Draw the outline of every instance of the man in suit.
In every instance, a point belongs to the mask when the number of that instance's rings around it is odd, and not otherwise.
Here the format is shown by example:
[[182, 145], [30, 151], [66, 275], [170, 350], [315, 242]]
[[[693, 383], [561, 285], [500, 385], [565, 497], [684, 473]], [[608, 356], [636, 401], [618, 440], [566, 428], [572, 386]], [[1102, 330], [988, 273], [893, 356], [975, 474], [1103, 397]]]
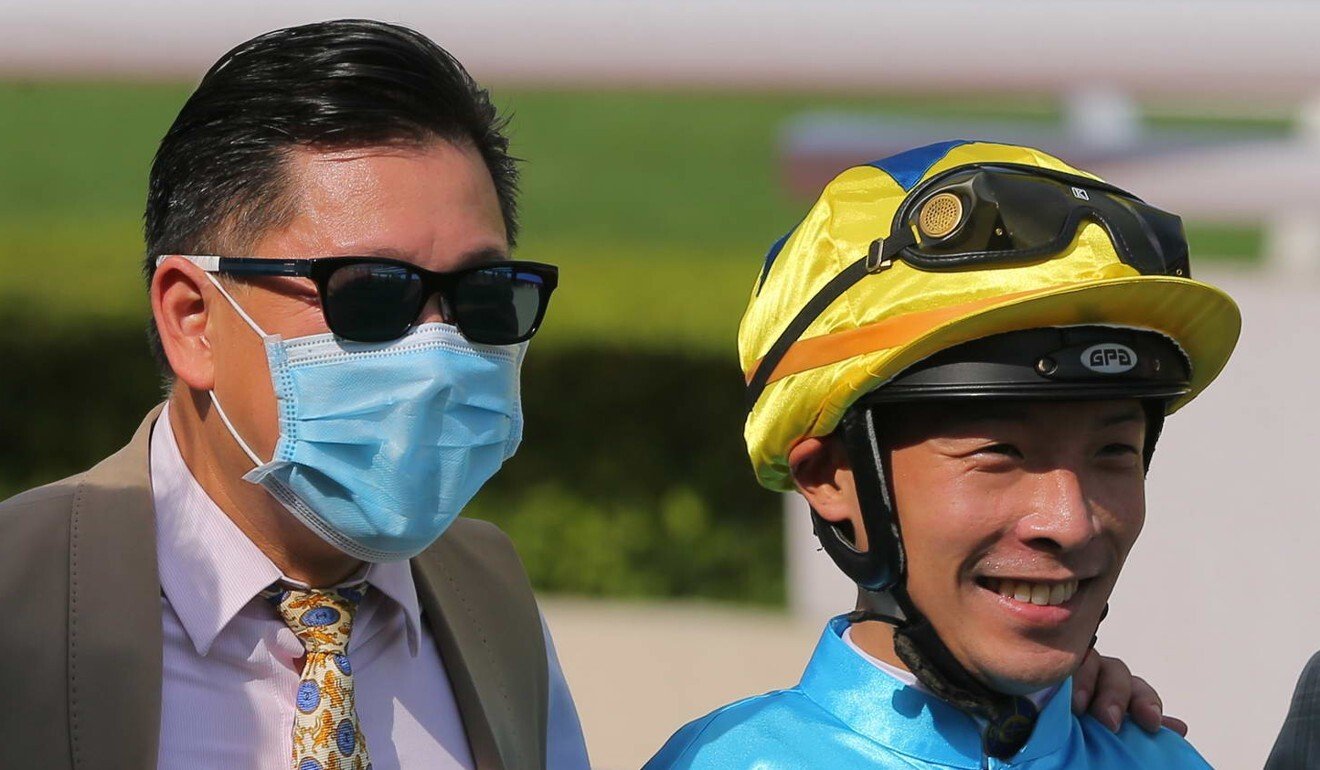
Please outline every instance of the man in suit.
[[1320, 765], [1320, 653], [1316, 653], [1308, 662], [1299, 678], [1290, 707], [1281, 731], [1265, 766], [1266, 770], [1303, 770]]
[[151, 171], [145, 226], [154, 341], [169, 382], [167, 402], [150, 413], [126, 448], [84, 473], [0, 503], [0, 607], [8, 620], [0, 637], [0, 766], [46, 768], [477, 768], [577, 770], [588, 766], [580, 725], [523, 569], [506, 538], [492, 525], [454, 517], [521, 440], [518, 369], [557, 280], [554, 267], [509, 260], [516, 233], [516, 169], [489, 97], [446, 52], [416, 32], [383, 23], [339, 20], [272, 32], [235, 47], [208, 72], [162, 141]]

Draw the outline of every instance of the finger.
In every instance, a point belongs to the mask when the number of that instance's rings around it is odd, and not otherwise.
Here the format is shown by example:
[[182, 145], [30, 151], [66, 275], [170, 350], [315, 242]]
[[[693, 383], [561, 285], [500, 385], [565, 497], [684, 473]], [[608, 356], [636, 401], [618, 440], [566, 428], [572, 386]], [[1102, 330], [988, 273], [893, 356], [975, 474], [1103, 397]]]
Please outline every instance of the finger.
[[1139, 677], [1132, 677], [1131, 688], [1132, 695], [1128, 711], [1139, 726], [1149, 733], [1156, 733], [1160, 728], [1163, 715], [1163, 705], [1158, 693], [1143, 679]]
[[1101, 665], [1100, 656], [1094, 649], [1089, 649], [1086, 654], [1081, 665], [1073, 675], [1073, 693], [1072, 706], [1073, 712], [1079, 715], [1084, 714], [1090, 704], [1095, 688]]
[[1123, 715], [1127, 710], [1132, 694], [1131, 688], [1132, 676], [1129, 669], [1121, 660], [1102, 656], [1095, 697], [1090, 705], [1089, 713], [1116, 733], [1121, 726]]
[[1180, 736], [1186, 738], [1189, 729], [1187, 723], [1178, 718], [1166, 715], [1162, 717], [1161, 723], [1165, 727], [1176, 733]]

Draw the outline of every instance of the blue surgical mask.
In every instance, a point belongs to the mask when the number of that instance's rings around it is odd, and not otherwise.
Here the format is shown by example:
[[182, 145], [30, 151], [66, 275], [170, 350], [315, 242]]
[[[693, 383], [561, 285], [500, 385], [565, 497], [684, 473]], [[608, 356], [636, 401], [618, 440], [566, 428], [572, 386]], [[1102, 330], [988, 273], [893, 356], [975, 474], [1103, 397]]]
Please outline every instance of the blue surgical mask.
[[280, 434], [272, 459], [263, 462], [235, 430], [212, 390], [211, 399], [230, 433], [257, 466], [242, 478], [262, 486], [306, 526], [347, 554], [371, 562], [408, 559], [421, 552], [444, 532], [484, 483], [514, 454], [522, 435], [519, 376], [526, 345], [492, 346], [470, 343], [450, 324], [420, 324], [400, 339], [384, 343], [358, 343], [325, 334], [287, 339], [265, 333], [212, 277], [212, 281], [263, 341], [278, 404]]

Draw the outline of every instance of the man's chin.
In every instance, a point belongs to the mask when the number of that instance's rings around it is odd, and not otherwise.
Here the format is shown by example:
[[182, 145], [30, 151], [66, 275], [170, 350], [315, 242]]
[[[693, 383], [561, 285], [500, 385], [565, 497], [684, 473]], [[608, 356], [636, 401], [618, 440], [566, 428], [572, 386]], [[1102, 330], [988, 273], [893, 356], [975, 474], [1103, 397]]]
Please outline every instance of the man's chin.
[[1055, 650], [1035, 654], [1022, 653], [997, 659], [993, 665], [982, 670], [982, 679], [994, 690], [1008, 694], [1026, 696], [1057, 685], [1066, 680], [1080, 664], [1084, 654], [1076, 654]]

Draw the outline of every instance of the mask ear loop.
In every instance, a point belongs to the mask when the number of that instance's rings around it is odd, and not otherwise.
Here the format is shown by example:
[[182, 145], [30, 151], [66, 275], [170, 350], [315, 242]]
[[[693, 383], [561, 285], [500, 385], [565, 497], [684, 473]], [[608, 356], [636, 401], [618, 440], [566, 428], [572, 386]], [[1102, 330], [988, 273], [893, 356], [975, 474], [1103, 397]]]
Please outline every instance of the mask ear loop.
[[238, 445], [250, 459], [257, 468], [265, 464], [250, 447], [239, 434], [228, 417], [220, 403], [214, 391], [214, 389], [208, 392], [210, 400], [227, 429]]
[[215, 277], [212, 273], [206, 271], [205, 275], [215, 287], [226, 299], [231, 306], [244, 322], [260, 337], [265, 340], [272, 336], [263, 330], [243, 309], [232, 296]]
[[[256, 467], [266, 465], [251, 448], [238, 432], [222, 407], [214, 389], [210, 389], [208, 395], [210, 400], [231, 436]], [[206, 276], [220, 293], [224, 296], [231, 306], [244, 322], [264, 341], [270, 337], [242, 308], [231, 295], [211, 273], [207, 271]]]

